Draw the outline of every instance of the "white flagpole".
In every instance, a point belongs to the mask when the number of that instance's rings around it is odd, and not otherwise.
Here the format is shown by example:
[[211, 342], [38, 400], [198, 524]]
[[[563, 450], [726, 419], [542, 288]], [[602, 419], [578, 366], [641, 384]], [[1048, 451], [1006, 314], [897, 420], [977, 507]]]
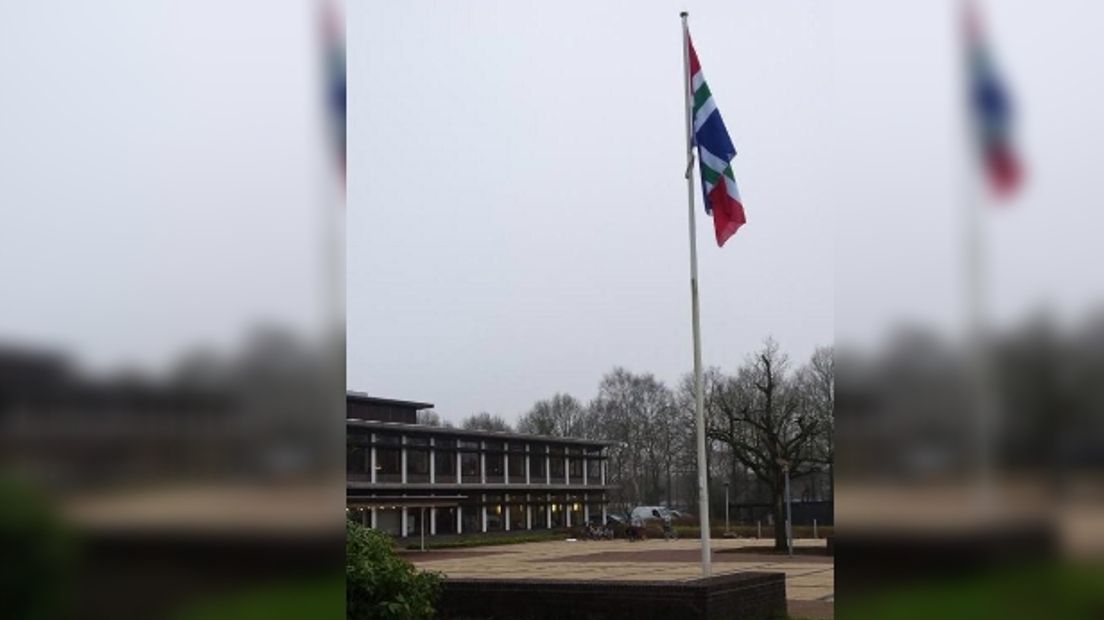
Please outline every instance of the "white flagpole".
[[692, 329], [693, 333], [695, 408], [701, 548], [701, 559], [702, 577], [711, 576], [711, 551], [709, 517], [709, 504], [707, 480], [705, 431], [703, 405], [703, 395], [697, 262], [693, 162], [692, 92], [690, 82], [689, 43], [687, 12], [681, 12], [683, 31], [684, 89], [687, 156], [686, 178], [687, 182], [688, 200], [692, 309]]

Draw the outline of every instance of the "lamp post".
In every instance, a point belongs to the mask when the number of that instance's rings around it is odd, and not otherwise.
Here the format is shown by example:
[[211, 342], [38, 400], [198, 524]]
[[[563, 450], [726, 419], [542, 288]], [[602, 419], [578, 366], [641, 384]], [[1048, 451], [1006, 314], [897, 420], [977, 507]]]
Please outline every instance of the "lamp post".
[[724, 485], [725, 489], [725, 531], [727, 534], [730, 530], [729, 521], [729, 487], [730, 485], [727, 481]]
[[784, 475], [784, 487], [786, 510], [786, 518], [785, 527], [787, 542], [788, 553], [791, 557], [793, 553], [792, 519], [789, 468], [790, 464], [788, 460], [783, 459], [779, 459], [778, 463], [782, 466]]

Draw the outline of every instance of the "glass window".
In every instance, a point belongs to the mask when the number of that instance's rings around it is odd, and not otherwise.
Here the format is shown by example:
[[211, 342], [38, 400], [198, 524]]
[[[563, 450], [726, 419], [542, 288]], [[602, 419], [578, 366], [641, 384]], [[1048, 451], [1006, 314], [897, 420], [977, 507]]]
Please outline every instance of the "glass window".
[[511, 452], [508, 456], [508, 460], [509, 482], [516, 483], [523, 483], [525, 480], [525, 460], [523, 454], [515, 453]]
[[504, 531], [505, 513], [502, 495], [487, 495], [486, 505], [487, 515], [487, 531]]
[[595, 458], [587, 459], [587, 478], [588, 485], [601, 485], [601, 461]]
[[479, 454], [474, 452], [465, 452], [461, 454], [461, 465], [462, 481], [465, 483], [477, 483], [481, 481], [480, 466], [480, 461]]
[[369, 456], [368, 449], [363, 446], [349, 444], [347, 447], [347, 474], [358, 475], [362, 476], [368, 473], [368, 467], [367, 463]]
[[436, 511], [435, 529], [436, 535], [451, 534], [456, 533], [456, 507], [448, 508], [438, 507]]
[[407, 448], [407, 482], [428, 482], [429, 478], [429, 453], [428, 449], [414, 448]]
[[532, 523], [533, 529], [547, 529], [548, 504], [547, 499], [542, 496], [538, 496], [533, 501], [532, 507], [533, 513]]
[[482, 531], [481, 518], [481, 504], [477, 501], [470, 500], [463, 503], [461, 507], [461, 513], [462, 533], [476, 533]]
[[561, 528], [566, 526], [566, 503], [563, 495], [553, 495], [550, 508], [552, 524], [552, 528]]
[[529, 455], [530, 467], [530, 474], [531, 484], [544, 483], [547, 475], [546, 470], [546, 455], [544, 452], [543, 447], [539, 445], [539, 450], [533, 450], [538, 446], [534, 446], [531, 450]]
[[581, 484], [583, 475], [583, 463], [581, 459], [577, 458], [569, 458], [569, 471], [571, 482], [574, 484]]
[[401, 482], [401, 452], [399, 448], [383, 447], [376, 447], [376, 478], [377, 482]]
[[522, 530], [526, 529], [526, 504], [524, 503], [525, 495], [511, 495], [509, 498], [509, 521], [511, 530]]
[[456, 452], [453, 450], [443, 450], [438, 448], [435, 453], [435, 478], [438, 483], [452, 483], [456, 482]]
[[493, 453], [489, 452], [485, 455], [486, 475], [486, 481], [489, 483], [500, 483], [504, 481], [504, 456], [502, 452]]
[[551, 479], [553, 484], [563, 484], [565, 479], [565, 462], [561, 451], [561, 454], [554, 454], [550, 455], [550, 469]]

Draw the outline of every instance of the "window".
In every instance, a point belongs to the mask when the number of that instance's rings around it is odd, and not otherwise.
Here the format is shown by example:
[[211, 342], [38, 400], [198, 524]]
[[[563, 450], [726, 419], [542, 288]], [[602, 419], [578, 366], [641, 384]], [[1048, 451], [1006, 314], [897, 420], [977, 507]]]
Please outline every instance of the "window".
[[491, 483], [500, 483], [504, 482], [504, 478], [505, 456], [503, 452], [503, 444], [500, 442], [486, 442], [485, 458], [486, 474], [486, 482]]
[[474, 452], [463, 452], [461, 455], [461, 467], [462, 481], [465, 483], [479, 483], [481, 479], [479, 454]]
[[456, 483], [456, 454], [455, 450], [449, 449], [443, 449], [438, 447], [435, 452], [435, 479], [437, 483]]
[[429, 478], [429, 450], [424, 448], [407, 447], [407, 482], [428, 482]]
[[547, 474], [546, 469], [546, 459], [545, 446], [541, 445], [534, 445], [530, 447], [529, 459], [531, 483], [537, 484], [541, 484], [545, 483]]
[[583, 476], [583, 463], [581, 459], [573, 457], [569, 459], [569, 471], [570, 479], [573, 484], [581, 484]]
[[461, 514], [462, 533], [473, 533], [482, 531], [481, 518], [481, 504], [476, 500], [470, 500], [463, 503], [460, 508]]
[[533, 516], [532, 517], [532, 523], [533, 529], [547, 529], [548, 525], [548, 507], [547, 498], [544, 495], [536, 496], [532, 505]]
[[377, 447], [377, 453], [376, 478], [377, 482], [401, 482], [401, 453], [399, 449], [395, 448], [387, 448]]
[[501, 495], [487, 495], [486, 505], [487, 517], [487, 531], [501, 531], [505, 529], [505, 507], [502, 502], [503, 498]]
[[525, 495], [511, 495], [508, 497], [509, 505], [509, 522], [511, 530], [522, 530], [526, 529], [526, 504], [524, 503]]
[[524, 483], [525, 479], [525, 463], [524, 454], [511, 452], [508, 456], [508, 460], [509, 482], [516, 483]]
[[586, 460], [587, 474], [587, 479], [588, 485], [601, 485], [601, 461], [596, 458], [590, 458]]
[[550, 448], [550, 469], [551, 479], [553, 484], [563, 484], [565, 479], [565, 461], [562, 448]]
[[368, 471], [367, 461], [369, 457], [368, 449], [363, 446], [349, 444], [347, 447], [347, 473], [356, 477], [367, 477]]

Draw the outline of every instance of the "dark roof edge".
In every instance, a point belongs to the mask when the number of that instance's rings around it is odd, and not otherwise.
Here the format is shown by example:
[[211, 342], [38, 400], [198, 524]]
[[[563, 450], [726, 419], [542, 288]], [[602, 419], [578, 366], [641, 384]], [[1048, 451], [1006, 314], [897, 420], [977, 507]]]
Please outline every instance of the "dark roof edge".
[[393, 422], [383, 422], [346, 418], [347, 424], [371, 428], [420, 431], [425, 433], [505, 439], [519, 439], [549, 443], [580, 444], [599, 446], [609, 446], [614, 445], [618, 442], [612, 441], [528, 434], [500, 431], [467, 430], [453, 427], [434, 426], [419, 424], [409, 424]]
[[413, 408], [418, 410], [431, 409], [435, 406], [431, 403], [375, 397], [362, 392], [347, 390], [346, 395], [347, 399], [349, 399], [360, 402], [384, 405], [389, 405]]

